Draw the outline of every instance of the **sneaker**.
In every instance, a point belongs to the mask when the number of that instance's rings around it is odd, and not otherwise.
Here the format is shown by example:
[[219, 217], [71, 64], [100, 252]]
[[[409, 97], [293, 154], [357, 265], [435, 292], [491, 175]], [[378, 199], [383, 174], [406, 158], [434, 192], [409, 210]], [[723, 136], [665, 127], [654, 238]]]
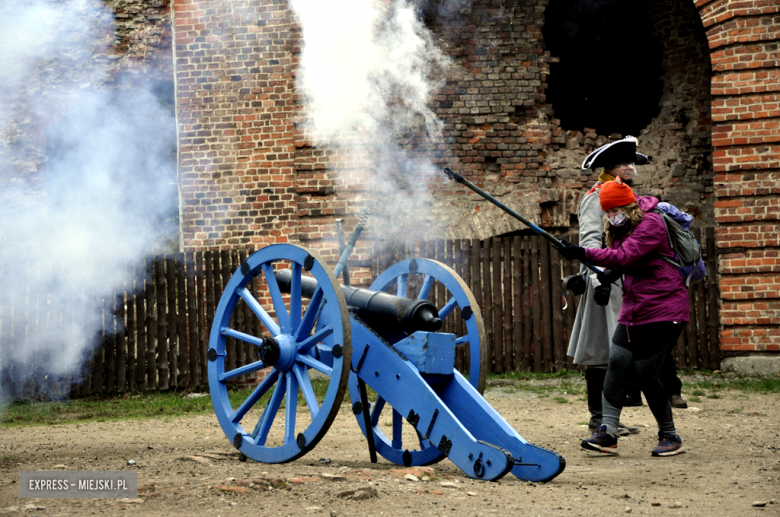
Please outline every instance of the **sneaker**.
[[617, 454], [617, 438], [613, 437], [607, 433], [607, 425], [601, 425], [591, 436], [581, 442], [581, 447], [586, 449], [609, 454]]
[[682, 398], [680, 394], [674, 394], [669, 397], [670, 404], [673, 408], [677, 408], [684, 409], [688, 407], [687, 402]]
[[671, 456], [684, 453], [685, 451], [682, 444], [681, 438], [677, 435], [663, 433], [659, 432], [659, 443], [652, 451], [652, 456], [660, 457]]
[[621, 422], [619, 422], [618, 425], [618, 432], [619, 436], [624, 436], [624, 434], [621, 434], [621, 431], [625, 431], [625, 435], [632, 434], [638, 434], [641, 430], [637, 427], [632, 426], [628, 426]]
[[644, 405], [641, 395], [635, 397], [628, 393], [624, 402], [624, 407], [639, 407]]

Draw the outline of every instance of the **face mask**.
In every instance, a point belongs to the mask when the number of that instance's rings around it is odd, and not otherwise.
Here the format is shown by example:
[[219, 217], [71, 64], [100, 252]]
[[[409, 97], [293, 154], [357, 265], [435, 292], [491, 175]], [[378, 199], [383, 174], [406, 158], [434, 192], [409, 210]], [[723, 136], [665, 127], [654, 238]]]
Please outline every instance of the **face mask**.
[[608, 218], [609, 221], [612, 226], [616, 226], [618, 227], [624, 225], [627, 218], [626, 214], [622, 212], [613, 217]]

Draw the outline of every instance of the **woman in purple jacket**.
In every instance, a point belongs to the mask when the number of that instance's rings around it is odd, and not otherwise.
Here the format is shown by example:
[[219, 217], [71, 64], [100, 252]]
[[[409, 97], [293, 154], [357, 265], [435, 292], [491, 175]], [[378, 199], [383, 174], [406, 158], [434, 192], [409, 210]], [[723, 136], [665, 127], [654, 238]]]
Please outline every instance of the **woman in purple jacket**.
[[652, 197], [636, 197], [630, 187], [618, 180], [603, 185], [600, 195], [600, 203], [608, 218], [605, 224], [607, 249], [583, 248], [564, 241], [560, 253], [569, 260], [575, 259], [606, 268], [599, 276], [601, 284], [610, 284], [622, 279], [623, 303], [612, 342], [603, 393], [603, 423], [592, 436], [580, 442], [583, 448], [600, 452], [616, 454], [618, 422], [625, 398], [627, 380], [637, 378], [659, 427], [659, 443], [652, 452], [652, 456], [670, 456], [684, 452], [681, 440], [676, 431], [668, 397], [658, 377], [659, 370], [689, 319], [688, 295], [681, 276], [675, 267], [666, 262], [662, 257], [674, 258], [674, 253], [670, 247], [666, 228], [660, 216], [652, 211], [659, 201]]

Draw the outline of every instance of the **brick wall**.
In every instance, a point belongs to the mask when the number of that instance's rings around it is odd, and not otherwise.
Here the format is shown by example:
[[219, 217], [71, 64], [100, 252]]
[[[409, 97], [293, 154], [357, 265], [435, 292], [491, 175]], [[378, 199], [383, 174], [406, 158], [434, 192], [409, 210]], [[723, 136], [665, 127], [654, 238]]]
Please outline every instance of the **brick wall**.
[[252, 244], [256, 247], [297, 238], [296, 206], [298, 197], [294, 183], [294, 123], [295, 97], [294, 84], [296, 29], [287, 6], [283, 2], [174, 0], [175, 54], [179, 135], [179, 165], [183, 246], [187, 250], [236, 247]]
[[720, 252], [722, 351], [736, 351], [780, 352], [780, 255], [778, 251], [778, 194], [780, 190], [780, 53], [780, 5], [774, 1], [727, 1], [701, 0], [695, 2], [707, 33], [712, 60], [712, 108], [713, 160], [716, 192], [715, 217], [718, 224], [717, 243]]

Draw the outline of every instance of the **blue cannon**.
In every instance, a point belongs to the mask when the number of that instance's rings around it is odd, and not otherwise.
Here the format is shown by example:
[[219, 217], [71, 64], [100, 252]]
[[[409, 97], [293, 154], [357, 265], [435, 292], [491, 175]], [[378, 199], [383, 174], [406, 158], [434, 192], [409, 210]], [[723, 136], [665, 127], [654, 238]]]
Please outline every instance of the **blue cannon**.
[[[287, 243], [268, 246], [252, 254], [231, 277], [220, 300], [210, 334], [208, 365], [210, 392], [216, 415], [224, 433], [243, 456], [266, 464], [292, 461], [310, 452], [325, 435], [340, 409], [347, 388], [357, 421], [368, 442], [372, 462], [378, 453], [392, 463], [407, 466], [429, 465], [447, 458], [472, 479], [496, 480], [510, 472], [522, 480], [546, 482], [563, 472], [566, 461], [557, 453], [528, 443], [483, 399], [486, 367], [486, 340], [481, 314], [473, 294], [454, 271], [442, 263], [425, 259], [404, 260], [383, 271], [367, 290], [341, 285], [336, 276], [316, 253]], [[231, 382], [264, 370], [265, 377], [245, 400], [234, 406], [228, 396]], [[228, 338], [255, 352], [247, 363], [237, 367]], [[441, 331], [442, 322], [458, 313], [462, 316], [462, 336]], [[240, 324], [250, 312], [261, 323], [262, 333], [246, 331]], [[255, 277], [267, 291], [265, 308], [249, 287]], [[466, 376], [454, 368], [457, 348], [465, 346]], [[434, 288], [446, 293], [444, 306], [436, 307], [428, 301]], [[377, 394], [375, 403], [368, 402], [366, 385]]]

